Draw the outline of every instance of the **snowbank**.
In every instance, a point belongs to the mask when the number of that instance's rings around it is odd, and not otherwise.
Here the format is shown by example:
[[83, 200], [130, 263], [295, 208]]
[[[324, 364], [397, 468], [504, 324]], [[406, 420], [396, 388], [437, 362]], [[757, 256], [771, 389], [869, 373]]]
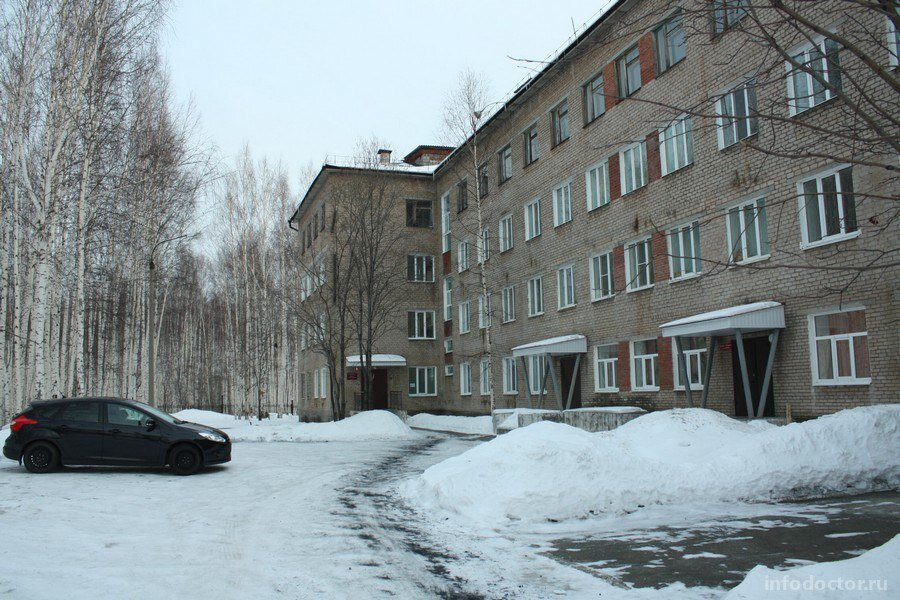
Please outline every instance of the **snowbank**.
[[173, 414], [176, 418], [213, 427], [225, 431], [233, 441], [253, 441], [268, 442], [277, 441], [292, 442], [384, 440], [411, 438], [418, 435], [398, 417], [389, 411], [366, 411], [336, 422], [318, 423], [300, 423], [293, 417], [244, 420], [230, 415], [208, 411], [190, 409]]
[[781, 571], [760, 565], [749, 571], [743, 582], [729, 592], [724, 600], [767, 600], [771, 598], [782, 600], [842, 600], [846, 598], [865, 598], [880, 599], [895, 598], [900, 584], [900, 534], [885, 544], [856, 557], [840, 561], [812, 564]]
[[480, 435], [493, 435], [492, 416], [478, 416], [474, 417], [443, 415], [436, 415], [425, 413], [419, 413], [409, 418], [406, 423], [412, 427], [431, 430]]
[[884, 489], [900, 485], [900, 405], [884, 405], [851, 409], [803, 423], [779, 427], [763, 422], [742, 422], [706, 409], [677, 409], [646, 414], [610, 432], [590, 433], [559, 423], [541, 422], [513, 431], [431, 467], [404, 487], [404, 494], [425, 509], [441, 510], [489, 525], [518, 520], [544, 521], [586, 517], [596, 513], [629, 511], [651, 504], [777, 499]]

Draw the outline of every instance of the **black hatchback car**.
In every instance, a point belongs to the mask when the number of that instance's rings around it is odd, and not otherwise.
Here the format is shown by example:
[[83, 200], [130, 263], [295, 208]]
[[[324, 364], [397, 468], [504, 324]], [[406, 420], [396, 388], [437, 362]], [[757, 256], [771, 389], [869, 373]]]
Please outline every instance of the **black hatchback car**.
[[36, 402], [14, 418], [10, 426], [11, 432], [3, 448], [4, 457], [21, 462], [31, 473], [46, 473], [60, 466], [99, 465], [164, 467], [168, 465], [176, 475], [192, 475], [204, 466], [228, 462], [231, 458], [231, 442], [225, 433], [214, 428], [182, 421], [160, 410], [136, 401], [114, 398], [79, 398]]

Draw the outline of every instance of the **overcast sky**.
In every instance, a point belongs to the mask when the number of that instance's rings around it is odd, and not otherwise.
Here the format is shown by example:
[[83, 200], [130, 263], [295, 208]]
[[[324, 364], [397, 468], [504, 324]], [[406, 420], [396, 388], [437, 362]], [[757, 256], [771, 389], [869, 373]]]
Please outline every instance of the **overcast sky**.
[[179, 0], [164, 33], [164, 47], [178, 100], [192, 100], [200, 115], [202, 131], [217, 146], [223, 159], [229, 162], [246, 141], [256, 155], [282, 161], [294, 178], [310, 162], [319, 166], [326, 154], [351, 155], [357, 139], [374, 135], [389, 142], [398, 159], [419, 144], [440, 141], [443, 100], [463, 69], [470, 68], [486, 76], [492, 96], [500, 101], [530, 73], [506, 56], [542, 60], [568, 42], [575, 28], [593, 20], [608, 1], [567, 0], [502, 2], [467, 0], [411, 2], [393, 1]]

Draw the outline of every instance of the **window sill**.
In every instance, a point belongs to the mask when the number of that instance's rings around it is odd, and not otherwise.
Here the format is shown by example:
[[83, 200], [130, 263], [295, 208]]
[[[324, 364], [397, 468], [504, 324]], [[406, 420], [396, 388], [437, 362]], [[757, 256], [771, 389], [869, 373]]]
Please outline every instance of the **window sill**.
[[523, 170], [527, 169], [534, 164], [541, 158], [538, 156], [531, 161], [523, 164]]
[[557, 311], [560, 312], [566, 311], [574, 308], [578, 305], [576, 304], [572, 304], [570, 305], [559, 307], [558, 305]]
[[654, 287], [654, 284], [650, 284], [648, 285], [636, 288], [631, 288], [626, 290], [626, 293], [630, 294], [631, 293], [639, 292], [651, 289]]
[[598, 205], [599, 206], [593, 207], [587, 207], [587, 212], [590, 213], [597, 210], [610, 205], [610, 201], [608, 199], [606, 202]]
[[794, 107], [790, 105], [792, 101], [788, 98], [789, 108], [789, 117], [793, 119], [807, 114], [819, 108], [830, 104], [837, 100], [837, 96], [833, 96], [812, 106], [810, 106], [798, 111]]
[[508, 320], [504, 320], [500, 323], [502, 324], [506, 324], [513, 323], [517, 320], [515, 319], [512, 319]]
[[732, 268], [751, 265], [754, 263], [761, 262], [770, 259], [771, 255], [770, 254], [762, 255], [747, 259], [733, 262], [728, 265], [728, 268]]
[[561, 146], [567, 142], [571, 139], [571, 134], [570, 136], [556, 143], [551, 145], [551, 151]]
[[498, 188], [513, 178], [511, 176], [505, 179], [498, 179]]
[[617, 393], [620, 391], [619, 388], [606, 388], [602, 389], [595, 389], [595, 393], [600, 394], [606, 394]]
[[829, 245], [856, 238], [861, 235], [861, 231], [858, 229], [855, 231], [850, 233], [838, 234], [830, 236], [814, 242], [802, 242], [800, 246], [801, 250], [806, 250]]
[[472, 396], [472, 392], [464, 393], [465, 392], [460, 392], [460, 396]]
[[541, 313], [529, 314], [528, 317], [529, 318], [539, 317], [544, 315], [544, 312], [539, 312]]
[[525, 242], [527, 243], [537, 239], [540, 238], [541, 233], [536, 235], [530, 238], [526, 238]]
[[514, 248], [512, 246], [510, 247], [505, 249], [501, 249], [499, 252], [500, 256], [501, 255], [510, 251]]
[[657, 386], [653, 386], [655, 387], [633, 387], [632, 386], [631, 391], [638, 392], [659, 392], [660, 390], [661, 389]]
[[471, 333], [471, 330], [467, 330], [465, 331], [461, 331], [460, 330], [459, 335], [463, 335]]
[[583, 129], [585, 129], [597, 122], [606, 114], [606, 113], [605, 109], [604, 112], [599, 115], [595, 116], [594, 118], [589, 121], [585, 122], [583, 125]]
[[676, 278], [671, 276], [668, 282], [670, 284], [676, 283], [693, 280], [698, 278], [702, 275], [702, 271], [697, 273], [693, 273], [688, 275], [681, 276]]
[[426, 394], [414, 394], [410, 393], [409, 392], [408, 397], [412, 398], [419, 397], [436, 397], [438, 393]]
[[[758, 136], [759, 132], [758, 131], [745, 138], [739, 139], [729, 145], [725, 146], [721, 146], [721, 141], [717, 142], [719, 152], [724, 151], [734, 148], [743, 146], [742, 142], [746, 140], [750, 140]], [[717, 133], [718, 136], [718, 130]]]
[[661, 173], [660, 178], [664, 178], [681, 172], [685, 170], [694, 165], [693, 158], [690, 163], [686, 164], [665, 173]]
[[[696, 386], [691, 385], [691, 391], [692, 393], [698, 391], [703, 391], [704, 387], [701, 383]], [[686, 392], [685, 387], [681, 386], [675, 386], [672, 391], [681, 392]]]
[[433, 338], [408, 338], [408, 341], [433, 341], [437, 338], [431, 337]]
[[504, 391], [503, 394], [505, 396], [516, 396], [518, 395], [518, 391]]
[[433, 280], [429, 281], [425, 280], [408, 280], [405, 282], [413, 284], [432, 284], [436, 282]]
[[626, 192], [624, 191], [622, 192], [620, 197], [624, 197], [628, 195], [633, 194], [647, 187], [648, 183], [644, 183], [644, 184], [631, 190]]
[[611, 299], [615, 297], [615, 294], [609, 294], [611, 295], [604, 296], [597, 298], [592, 298], [591, 302], [593, 303], [600, 302]]
[[812, 382], [814, 387], [836, 387], [859, 386], [871, 385], [872, 380], [871, 378], [860, 378], [852, 380], [836, 380], [816, 381]]

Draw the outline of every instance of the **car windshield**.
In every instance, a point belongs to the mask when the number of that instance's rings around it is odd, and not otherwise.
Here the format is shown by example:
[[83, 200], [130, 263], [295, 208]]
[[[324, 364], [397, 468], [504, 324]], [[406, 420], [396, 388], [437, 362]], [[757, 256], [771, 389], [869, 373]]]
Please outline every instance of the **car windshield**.
[[182, 423], [184, 422], [167, 413], [156, 408], [141, 402], [133, 401], [134, 404], [144, 411], [150, 414], [156, 418], [160, 419], [169, 423]]

